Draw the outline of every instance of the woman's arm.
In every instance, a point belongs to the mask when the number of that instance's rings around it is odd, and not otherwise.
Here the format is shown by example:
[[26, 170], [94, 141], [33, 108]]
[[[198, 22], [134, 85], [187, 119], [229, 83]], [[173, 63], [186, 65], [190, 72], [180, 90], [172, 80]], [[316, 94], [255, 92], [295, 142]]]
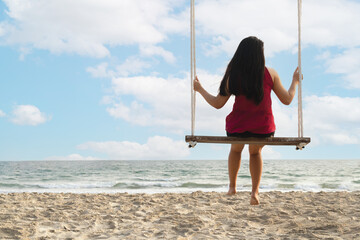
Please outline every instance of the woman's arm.
[[299, 81], [299, 75], [298, 68], [294, 71], [293, 78], [291, 85], [288, 90], [285, 89], [281, 82], [280, 78], [278, 74], [274, 69], [268, 68], [269, 72], [273, 79], [274, 84], [273, 89], [275, 93], [281, 102], [286, 105], [289, 105], [292, 101], [295, 95], [296, 91], [296, 86], [298, 85]]
[[223, 96], [219, 94], [216, 96], [214, 96], [208, 93], [202, 86], [199, 81], [197, 77], [196, 77], [194, 81], [194, 90], [200, 93], [209, 104], [215, 108], [218, 109], [222, 108], [226, 103], [228, 100], [230, 96]]

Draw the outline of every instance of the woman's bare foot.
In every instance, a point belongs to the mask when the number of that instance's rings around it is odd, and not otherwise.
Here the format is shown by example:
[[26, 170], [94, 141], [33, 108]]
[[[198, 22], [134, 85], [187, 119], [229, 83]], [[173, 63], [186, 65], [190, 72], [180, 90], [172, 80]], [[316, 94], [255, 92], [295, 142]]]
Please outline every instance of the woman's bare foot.
[[229, 187], [229, 189], [227, 195], [235, 195], [236, 193], [236, 187]]
[[253, 194], [252, 192], [251, 196], [250, 205], [259, 205], [260, 201], [259, 200], [258, 194]]

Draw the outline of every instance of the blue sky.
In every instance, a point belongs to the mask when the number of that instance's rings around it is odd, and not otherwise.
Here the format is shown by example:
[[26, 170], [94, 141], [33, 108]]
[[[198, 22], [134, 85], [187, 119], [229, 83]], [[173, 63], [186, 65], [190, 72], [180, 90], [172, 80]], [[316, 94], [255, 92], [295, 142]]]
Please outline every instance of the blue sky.
[[[181, 0], [108, 0], [104, 1], [38, 0], [2, 0], [0, 4], [0, 94], [0, 160], [31, 160], [156, 159], [227, 159], [229, 145], [198, 144], [195, 149], [188, 150], [183, 136], [190, 133], [189, 18], [189, 1]], [[312, 143], [303, 151], [295, 151], [293, 147], [266, 147], [263, 152], [264, 159], [360, 159], [360, 33], [353, 29], [360, 29], [360, 1], [341, 0], [313, 1], [303, 1], [303, 87], [304, 135], [312, 137]], [[197, 74], [206, 89], [215, 94], [227, 64], [241, 39], [250, 35], [258, 36], [265, 42], [266, 65], [277, 70], [285, 87], [289, 87], [292, 75], [297, 63], [297, 4], [295, 0], [246, 0], [242, 1], [220, 0], [197, 0], [196, 5]], [[224, 119], [231, 110], [233, 98], [220, 110], [211, 109], [198, 95], [196, 114], [196, 135], [224, 135]], [[297, 136], [297, 103], [296, 98], [290, 106], [283, 106], [273, 95], [273, 107], [277, 128], [277, 136]]]

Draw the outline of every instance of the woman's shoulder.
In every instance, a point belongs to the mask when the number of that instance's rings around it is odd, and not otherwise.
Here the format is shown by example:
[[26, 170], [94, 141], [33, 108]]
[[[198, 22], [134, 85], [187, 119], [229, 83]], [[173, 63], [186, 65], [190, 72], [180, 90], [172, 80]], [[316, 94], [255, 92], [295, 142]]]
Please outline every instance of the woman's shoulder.
[[277, 75], [277, 74], [276, 70], [270, 67], [266, 67], [268, 66], [264, 67], [269, 71], [270, 75], [273, 75], [271, 76], [276, 75]]
[[275, 78], [278, 77], [278, 74], [275, 69], [271, 68], [266, 66], [266, 68], [268, 71], [271, 77], [273, 82], [274, 82]]

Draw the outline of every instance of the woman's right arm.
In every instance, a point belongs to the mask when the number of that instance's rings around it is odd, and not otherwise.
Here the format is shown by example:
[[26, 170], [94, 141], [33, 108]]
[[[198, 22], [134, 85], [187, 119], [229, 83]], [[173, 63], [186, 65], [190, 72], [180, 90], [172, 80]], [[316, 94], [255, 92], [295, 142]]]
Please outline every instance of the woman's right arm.
[[273, 79], [274, 83], [273, 89], [275, 93], [281, 102], [286, 105], [289, 105], [292, 101], [295, 95], [296, 91], [296, 86], [298, 85], [299, 81], [299, 75], [298, 68], [294, 71], [293, 78], [291, 85], [288, 90], [285, 89], [281, 82], [280, 78], [278, 74], [274, 69], [268, 68], [269, 72]]
[[207, 92], [202, 86], [199, 81], [197, 77], [196, 77], [194, 81], [194, 90], [200, 93], [209, 104], [215, 108], [218, 109], [222, 108], [226, 103], [228, 100], [230, 96], [223, 96], [219, 94], [216, 96], [214, 96]]

